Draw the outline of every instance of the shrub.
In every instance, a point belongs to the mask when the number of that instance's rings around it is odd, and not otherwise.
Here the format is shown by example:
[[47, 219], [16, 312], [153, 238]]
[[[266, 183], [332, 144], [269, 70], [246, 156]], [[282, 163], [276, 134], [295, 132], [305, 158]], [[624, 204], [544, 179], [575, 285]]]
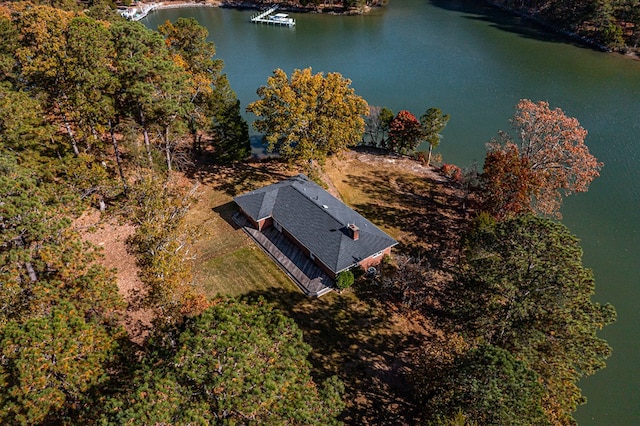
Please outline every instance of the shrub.
[[354, 275], [352, 271], [348, 270], [340, 272], [337, 276], [336, 283], [336, 285], [340, 290], [348, 288], [352, 286], [354, 282]]
[[459, 183], [462, 179], [462, 171], [458, 166], [451, 164], [443, 164], [441, 168], [442, 173], [447, 177]]

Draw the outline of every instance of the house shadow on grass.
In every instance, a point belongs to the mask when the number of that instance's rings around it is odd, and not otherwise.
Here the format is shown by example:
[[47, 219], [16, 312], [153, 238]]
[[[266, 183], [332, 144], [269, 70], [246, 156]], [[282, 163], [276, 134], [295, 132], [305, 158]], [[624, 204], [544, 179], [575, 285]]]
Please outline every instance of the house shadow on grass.
[[272, 303], [295, 321], [304, 334], [304, 340], [313, 348], [309, 357], [315, 380], [319, 382], [335, 374], [345, 383], [345, 400], [347, 407], [339, 418], [348, 424], [389, 424], [398, 425], [418, 423], [418, 408], [410, 374], [416, 369], [412, 364], [415, 352], [425, 336], [406, 333], [396, 329], [388, 312], [374, 300], [361, 300], [352, 290], [341, 294], [330, 294], [320, 299], [307, 297], [298, 292], [291, 292], [281, 289], [271, 289], [260, 291], [254, 291], [242, 297], [250, 302], [262, 298]]
[[237, 206], [234, 201], [230, 201], [226, 203], [212, 208], [212, 211], [219, 215], [225, 221], [235, 230], [241, 229], [237, 222], [232, 217], [239, 211]]

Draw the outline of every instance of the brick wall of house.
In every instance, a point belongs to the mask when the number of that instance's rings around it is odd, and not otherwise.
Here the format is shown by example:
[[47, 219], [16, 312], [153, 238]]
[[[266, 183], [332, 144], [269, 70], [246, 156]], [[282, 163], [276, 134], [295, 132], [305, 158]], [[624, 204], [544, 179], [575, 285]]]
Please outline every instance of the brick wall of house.
[[268, 217], [268, 218], [260, 220], [258, 224], [257, 229], [261, 231], [266, 228], [273, 225], [273, 219], [270, 217]]
[[386, 255], [390, 255], [391, 253], [391, 246], [386, 249], [379, 253], [381, 254], [371, 256], [359, 262], [359, 265], [366, 271], [369, 267], [378, 265]]

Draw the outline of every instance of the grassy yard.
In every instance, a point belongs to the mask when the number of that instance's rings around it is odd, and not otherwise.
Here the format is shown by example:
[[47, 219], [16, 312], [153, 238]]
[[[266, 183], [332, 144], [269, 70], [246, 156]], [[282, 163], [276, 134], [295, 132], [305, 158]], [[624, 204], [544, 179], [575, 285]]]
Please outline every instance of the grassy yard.
[[205, 183], [199, 193], [199, 202], [192, 208], [187, 217], [188, 223], [197, 228], [200, 235], [196, 248], [197, 257], [194, 267], [194, 282], [210, 297], [217, 295], [239, 296], [256, 291], [264, 291], [270, 289], [282, 289], [288, 291], [297, 291], [297, 287], [253, 242], [246, 234], [233, 223], [232, 216], [237, 210], [230, 194], [213, 184]]
[[[411, 385], [416, 355], [430, 338], [436, 345], [446, 345], [448, 340], [442, 331], [420, 316], [405, 317], [371, 282], [359, 281], [354, 288], [340, 294], [330, 293], [319, 299], [306, 297], [297, 287], [230, 219], [237, 209], [232, 201], [233, 196], [281, 179], [293, 173], [284, 171], [277, 163], [244, 165], [235, 169], [216, 168], [200, 170], [197, 179], [203, 182], [199, 202], [188, 215], [188, 222], [200, 230], [201, 236], [196, 248], [198, 255], [194, 269], [195, 281], [209, 297], [220, 294], [252, 299], [263, 298], [279, 307], [299, 325], [312, 349], [310, 359], [315, 377], [320, 380], [336, 373], [345, 383], [347, 408], [341, 418], [348, 424], [414, 424], [419, 422], [419, 408]], [[380, 162], [351, 153], [346, 158], [328, 165], [327, 173], [345, 202], [401, 242], [397, 251], [421, 251], [435, 258], [445, 256], [446, 247], [431, 240], [448, 232], [455, 232], [458, 199], [447, 193], [438, 175], [416, 173], [412, 163]]]

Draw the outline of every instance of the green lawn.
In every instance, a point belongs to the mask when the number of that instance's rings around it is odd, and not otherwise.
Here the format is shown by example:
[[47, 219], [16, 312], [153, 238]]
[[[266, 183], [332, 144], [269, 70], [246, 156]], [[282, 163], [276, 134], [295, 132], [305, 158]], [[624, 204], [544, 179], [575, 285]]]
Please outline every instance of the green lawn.
[[258, 291], [265, 291], [269, 289], [279, 289], [285, 291], [299, 291], [297, 287], [249, 237], [233, 223], [232, 216], [238, 209], [229, 193], [211, 184], [202, 185], [199, 195], [199, 201], [189, 212], [186, 218], [187, 222], [198, 230], [200, 236], [195, 248], [196, 254], [193, 271], [195, 284], [200, 287], [210, 297], [218, 295], [239, 296]]
[[[244, 295], [257, 291], [266, 291], [270, 289], [281, 289], [291, 291], [298, 291], [297, 287], [275, 264], [271, 259], [267, 256], [254, 243], [250, 242], [247, 245], [220, 256], [212, 257], [198, 264], [195, 275], [195, 282], [202, 287], [208, 296], [213, 296], [217, 294], [236, 296]], [[244, 232], [239, 229], [232, 232]]]

